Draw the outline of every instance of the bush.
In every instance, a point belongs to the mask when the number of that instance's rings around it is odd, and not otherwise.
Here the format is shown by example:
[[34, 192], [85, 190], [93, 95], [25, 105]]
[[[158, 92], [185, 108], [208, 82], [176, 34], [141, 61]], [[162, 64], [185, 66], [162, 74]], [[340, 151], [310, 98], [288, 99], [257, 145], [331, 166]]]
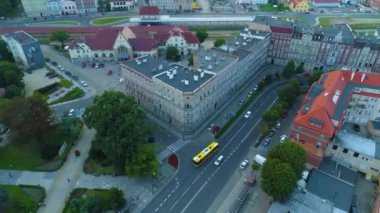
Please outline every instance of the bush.
[[42, 158], [46, 160], [50, 160], [52, 159], [58, 154], [59, 146], [55, 145], [45, 144], [42, 148], [40, 153]]
[[49, 94], [57, 90], [59, 86], [59, 84], [60, 83], [56, 82], [55, 83], [48, 85], [44, 87], [40, 88], [35, 91], [36, 92], [43, 94]]
[[99, 161], [105, 160], [106, 158], [106, 156], [103, 151], [100, 150], [95, 148], [96, 147], [92, 146], [89, 152], [89, 157], [92, 159]]
[[252, 170], [259, 170], [261, 166], [257, 163], [253, 163], [251, 167], [252, 167]]

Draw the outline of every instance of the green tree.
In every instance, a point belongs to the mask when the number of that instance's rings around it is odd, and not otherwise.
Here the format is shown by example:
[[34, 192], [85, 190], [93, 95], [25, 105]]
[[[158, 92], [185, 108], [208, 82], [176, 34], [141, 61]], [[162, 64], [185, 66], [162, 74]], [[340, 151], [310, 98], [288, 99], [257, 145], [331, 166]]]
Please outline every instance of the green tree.
[[290, 79], [295, 73], [295, 64], [293, 60], [290, 60], [286, 65], [284, 69], [282, 74], [284, 78]]
[[14, 62], [13, 56], [11, 52], [8, 50], [7, 45], [4, 41], [0, 39], [0, 61], [7, 61]]
[[275, 122], [280, 118], [281, 114], [280, 112], [273, 108], [271, 108], [269, 109], [264, 112], [262, 117], [263, 117], [264, 122], [268, 124], [271, 128]]
[[281, 77], [279, 72], [276, 72], [275, 74], [275, 78], [276, 80], [280, 80]]
[[4, 189], [5, 188], [0, 187], [0, 208], [2, 207], [8, 202], [9, 198], [8, 192]]
[[215, 40], [214, 43], [214, 47], [218, 47], [221, 46], [226, 43], [226, 40], [221, 38], [219, 38]]
[[207, 28], [200, 28], [196, 30], [196, 35], [199, 41], [202, 43], [207, 39], [209, 35], [208, 36]]
[[111, 188], [110, 191], [110, 196], [109, 198], [111, 210], [112, 209], [114, 210], [122, 208], [125, 204], [126, 203], [126, 199], [124, 197], [124, 192], [117, 188]]
[[264, 164], [262, 169], [261, 178], [261, 187], [265, 193], [271, 196], [276, 200], [281, 201], [286, 201], [290, 197], [294, 190], [296, 185], [297, 179], [293, 169], [289, 164], [281, 162], [279, 159], [274, 159], [268, 158]]
[[288, 104], [289, 106], [292, 105], [293, 101], [296, 99], [300, 92], [299, 82], [297, 78], [292, 78], [287, 84], [278, 91], [278, 95], [281, 102], [284, 102]]
[[158, 174], [159, 166], [158, 162], [156, 159], [155, 152], [156, 154], [156, 148], [154, 144], [146, 144], [134, 155], [132, 160], [128, 162], [126, 170], [128, 175], [132, 176], [133, 177], [150, 177], [154, 176]]
[[61, 42], [61, 47], [63, 50], [65, 46], [65, 42], [69, 40], [70, 36], [69, 35], [66, 31], [62, 30], [58, 30], [53, 32], [52, 33], [50, 37], [50, 40], [53, 41]]
[[59, 130], [62, 134], [66, 134], [74, 136], [79, 135], [80, 132], [82, 128], [81, 129], [81, 124], [79, 120], [76, 118], [72, 116], [63, 116], [60, 121], [59, 124]]
[[324, 72], [321, 70], [316, 70], [318, 71], [314, 71], [311, 76], [310, 76], [308, 80], [308, 84], [311, 85], [315, 82], [319, 80], [319, 79], [323, 74]]
[[295, 176], [299, 178], [301, 174], [305, 167], [306, 159], [306, 154], [303, 148], [297, 144], [289, 141], [288, 139], [285, 143], [282, 143], [273, 147], [273, 148], [269, 150], [268, 155], [268, 159], [277, 159], [284, 163], [286, 163], [290, 165], [294, 171]]
[[13, 63], [6, 61], [0, 61], [0, 88], [3, 87], [7, 88], [8, 87], [12, 85], [22, 88], [24, 87], [23, 78], [24, 74], [21, 69], [20, 69]]
[[269, 74], [265, 76], [264, 81], [266, 85], [269, 85], [273, 80], [273, 75], [271, 74]]
[[97, 132], [96, 140], [98, 141], [97, 147], [112, 161], [116, 169], [121, 170], [125, 167], [125, 163], [129, 162], [142, 144], [147, 143], [147, 139], [151, 132], [152, 126], [147, 123], [144, 113], [139, 108], [133, 97], [127, 96], [120, 92], [107, 91], [100, 96], [96, 96], [94, 100], [94, 104], [88, 107], [84, 115], [84, 122], [91, 128], [95, 128]]
[[193, 66], [193, 54], [190, 54], [188, 57], [188, 66]]
[[177, 48], [173, 46], [169, 46], [168, 48], [167, 46], [166, 53], [166, 59], [169, 60], [179, 61], [180, 58], [178, 49]]
[[39, 96], [35, 95], [30, 97], [25, 98], [21, 97], [16, 97], [10, 100], [5, 99], [0, 102], [0, 121], [6, 125], [11, 129], [14, 134], [11, 135], [18, 137], [17, 136], [24, 138], [31, 138], [29, 137], [40, 139], [46, 130], [50, 127], [49, 120], [51, 113], [50, 109], [45, 101]]
[[14, 11], [12, 7], [12, 5], [10, 1], [11, 0], [1, 0], [0, 7], [0, 15], [2, 14], [8, 17], [12, 15]]
[[300, 74], [304, 72], [304, 62], [302, 62], [297, 66], [295, 72], [296, 70], [296, 74]]
[[6, 90], [5, 97], [10, 99], [17, 96], [22, 96], [23, 92], [23, 90], [19, 87], [15, 85], [11, 85], [6, 88]]

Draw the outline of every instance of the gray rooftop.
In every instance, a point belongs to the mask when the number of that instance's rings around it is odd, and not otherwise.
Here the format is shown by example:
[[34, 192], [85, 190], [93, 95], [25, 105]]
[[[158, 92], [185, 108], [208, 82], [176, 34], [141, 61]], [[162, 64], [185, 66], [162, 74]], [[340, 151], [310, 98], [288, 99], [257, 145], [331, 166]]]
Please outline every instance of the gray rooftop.
[[355, 36], [352, 31], [348, 24], [336, 24], [331, 26], [323, 28], [323, 31], [324, 35], [329, 36], [335, 36], [341, 32], [342, 32], [342, 37], [345, 38], [354, 39], [355, 37]]
[[7, 38], [11, 38], [15, 40], [19, 43], [23, 45], [26, 44], [36, 42], [37, 40], [27, 33], [23, 31], [18, 31], [16, 32], [10, 33], [3, 35]]
[[252, 50], [252, 48], [259, 42], [263, 39], [251, 38], [240, 36], [237, 37], [229, 39], [225, 45], [229, 46], [230, 48], [233, 47], [233, 49], [237, 49]]
[[302, 192], [298, 190], [295, 190], [291, 197], [286, 203], [274, 202], [272, 204], [269, 210], [268, 209], [268, 213], [284, 213], [288, 212], [295, 213], [332, 213], [333, 211], [333, 204], [309, 192]]
[[336, 135], [334, 143], [335, 143], [340, 146], [359, 153], [363, 155], [373, 157], [377, 159], [380, 159], [380, 144], [376, 143], [374, 140], [365, 138], [364, 137], [346, 132], [341, 131]]
[[280, 21], [268, 16], [255, 16], [253, 22], [261, 24], [263, 24], [271, 26], [287, 28], [293, 28], [294, 24], [295, 23], [283, 21]]
[[355, 184], [357, 180], [357, 173], [353, 170], [342, 165], [328, 158], [324, 158], [321, 163], [319, 167], [319, 171], [320, 170], [343, 180], [355, 185]]
[[317, 170], [313, 170], [310, 175], [308, 181], [307, 187], [306, 187], [308, 191], [316, 195], [333, 203], [335, 207], [347, 212], [349, 212], [354, 195], [354, 186], [331, 175], [322, 171]]
[[206, 49], [208, 50], [201, 48], [203, 49], [200, 49], [194, 53], [195, 58], [194, 63], [195, 67], [198, 69], [210, 71], [217, 73], [219, 72], [228, 66], [233, 64], [233, 63], [238, 61], [238, 58], [234, 56], [228, 54], [222, 51], [219, 51], [215, 49]]
[[151, 78], [155, 75], [168, 69], [169, 68], [169, 64], [167, 62], [157, 58], [155, 58], [149, 55], [150, 56], [144, 56], [140, 57], [124, 62], [124, 66], [125, 65], [144, 75], [149, 78]]
[[214, 77], [214, 73], [210, 72], [202, 72], [194, 71], [187, 67], [184, 67], [180, 65], [172, 64], [169, 68], [165, 70], [161, 73], [156, 75], [155, 78], [156, 78], [177, 89], [183, 92], [194, 92], [199, 88], [205, 83], [213, 77]]
[[380, 130], [380, 122], [378, 121], [371, 121], [371, 122], [373, 129]]

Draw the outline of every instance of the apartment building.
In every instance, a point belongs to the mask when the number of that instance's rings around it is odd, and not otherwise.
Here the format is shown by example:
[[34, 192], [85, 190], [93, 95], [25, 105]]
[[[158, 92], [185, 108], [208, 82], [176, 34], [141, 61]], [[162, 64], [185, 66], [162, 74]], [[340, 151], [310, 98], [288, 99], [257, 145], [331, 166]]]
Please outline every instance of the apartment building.
[[310, 5], [309, 6], [309, 1], [307, 0], [289, 0], [289, 4], [288, 4], [290, 9], [292, 10], [290, 11], [297, 12], [305, 12], [309, 11]]
[[30, 35], [23, 31], [17, 31], [19, 32], [10, 33], [2, 35], [2, 39], [6, 42], [8, 49], [9, 49], [18, 65], [26, 69], [27, 70], [31, 70], [43, 67], [45, 64], [45, 60], [39, 44], [37, 40]]
[[188, 12], [192, 11], [192, 0], [143, 0], [139, 3], [137, 4], [141, 5], [148, 6], [146, 5], [155, 6], [159, 7], [159, 9], [164, 11], [175, 12], [175, 11], [179, 12], [183, 11]]
[[270, 24], [270, 41], [267, 60], [269, 63], [274, 64], [284, 65], [287, 63], [288, 59], [288, 54], [293, 33], [294, 28], [294, 24], [289, 22], [274, 22]]
[[194, 132], [215, 110], [217, 89], [215, 85], [215, 73], [210, 71], [202, 70], [203, 71], [193, 70], [190, 68], [175, 64], [169, 65], [167, 62], [151, 56], [143, 56], [126, 62], [121, 65], [127, 93], [135, 97], [138, 103], [144, 108], [171, 126], [185, 132]]
[[[293, 122], [293, 125], [289, 137], [301, 145], [307, 153], [308, 161], [311, 166], [318, 167], [323, 157], [327, 156], [342, 164], [365, 173], [370, 176], [379, 174], [380, 139], [373, 137], [368, 137], [368, 133], [365, 129], [366, 123], [379, 119], [378, 102], [380, 91], [379, 86], [380, 78], [380, 74], [345, 70], [338, 70], [323, 74], [318, 82], [314, 83], [308, 92], [305, 98], [302, 106]], [[354, 128], [350, 127], [354, 124]]]
[[124, 11], [133, 10], [134, 8], [134, 3], [136, 3], [132, 0], [110, 0], [110, 9], [113, 11]]
[[98, 1], [96, 0], [75, 0], [76, 5], [77, 7], [78, 13], [82, 13], [97, 12], [98, 5]]
[[21, 2], [23, 6], [25, 14], [28, 17], [41, 17], [51, 15], [51, 14], [48, 9], [47, 1], [45, 0], [22, 0]]

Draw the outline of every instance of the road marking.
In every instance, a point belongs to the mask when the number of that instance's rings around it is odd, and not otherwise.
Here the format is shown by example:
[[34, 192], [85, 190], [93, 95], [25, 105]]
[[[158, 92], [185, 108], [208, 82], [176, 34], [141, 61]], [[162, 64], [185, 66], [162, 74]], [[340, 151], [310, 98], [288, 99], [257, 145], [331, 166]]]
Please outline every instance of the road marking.
[[200, 178], [200, 175], [199, 175], [196, 177], [197, 178], [193, 180], [192, 185]]
[[155, 212], [157, 212], [159, 208], [157, 208], [156, 207]]
[[198, 195], [205, 186], [206, 186], [207, 182], [205, 183], [204, 183], [194, 196], [192, 198], [190, 201], [181, 212], [182, 213], [186, 211], [186, 210], [193, 201]]

